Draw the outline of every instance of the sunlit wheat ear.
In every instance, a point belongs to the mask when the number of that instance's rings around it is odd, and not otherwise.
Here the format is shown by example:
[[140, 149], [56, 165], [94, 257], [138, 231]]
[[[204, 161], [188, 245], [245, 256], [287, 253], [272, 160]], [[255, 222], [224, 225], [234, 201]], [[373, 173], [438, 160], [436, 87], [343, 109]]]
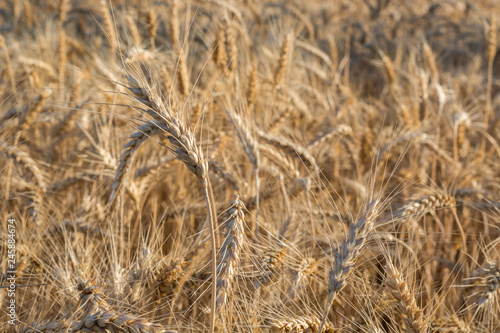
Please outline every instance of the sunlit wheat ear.
[[137, 25], [132, 16], [128, 15], [125, 19], [126, 24], [127, 28], [127, 32], [131, 35], [132, 41], [135, 47], [139, 47], [142, 41], [141, 36], [137, 27]]
[[393, 90], [397, 82], [397, 78], [393, 62], [392, 61], [382, 50], [379, 50], [379, 54], [381, 58], [383, 65], [386, 78], [388, 86], [389, 86], [391, 91]]
[[280, 248], [267, 251], [262, 261], [262, 270], [261, 274], [257, 277], [256, 288], [259, 288], [263, 286], [267, 286], [276, 281], [280, 278], [280, 269], [285, 261], [286, 255], [286, 248], [280, 246]]
[[227, 61], [226, 68], [227, 68], [226, 72], [226, 76], [229, 76], [236, 71], [238, 63], [238, 58], [239, 52], [236, 43], [237, 34], [237, 30], [233, 26], [233, 22], [227, 17], [225, 17], [224, 22], [224, 26], [227, 38], [226, 37], [227, 51]]
[[337, 332], [328, 324], [324, 325], [320, 332], [319, 329], [321, 324], [320, 320], [316, 317], [312, 316], [298, 316], [294, 317], [279, 319], [272, 318], [264, 321], [265, 325], [273, 332], [285, 332], [289, 333], [296, 332], [310, 332], [333, 333]]
[[302, 259], [302, 260], [298, 268], [294, 272], [292, 279], [292, 285], [289, 293], [292, 298], [296, 292], [304, 288], [306, 284], [308, 279], [312, 276], [318, 274], [318, 261], [313, 258], [310, 257]]
[[279, 174], [283, 173], [287, 175], [293, 179], [297, 179], [301, 176], [299, 171], [289, 156], [283, 154], [272, 146], [264, 144], [259, 144], [259, 151], [262, 152], [263, 167], [271, 171], [275, 171]]
[[489, 305], [494, 304], [495, 299], [498, 299], [498, 293], [500, 289], [500, 266], [497, 260], [486, 264], [470, 274], [465, 280], [465, 286], [470, 287], [474, 287], [474, 292], [469, 297], [477, 308], [478, 311], [483, 310]]
[[46, 62], [39, 59], [36, 59], [23, 56], [20, 56], [18, 60], [19, 63], [24, 65], [28, 67], [36, 68], [41, 70], [45, 73], [52, 79], [56, 80], [57, 79], [57, 75], [55, 70], [53, 66]]
[[307, 51], [321, 59], [327, 64], [329, 68], [333, 68], [333, 64], [332, 61], [328, 55], [320, 49], [312, 45], [299, 40], [295, 40], [293, 44]]
[[125, 187], [127, 187], [129, 170], [135, 158], [135, 154], [141, 145], [143, 143], [150, 137], [159, 132], [160, 126], [157, 122], [149, 122], [144, 125], [139, 127], [137, 132], [132, 135], [128, 143], [123, 148], [123, 152], [119, 159], [119, 163], [116, 172], [111, 188], [110, 202], [113, 202], [118, 192], [120, 186], [123, 182]]
[[424, 39], [423, 46], [423, 51], [425, 60], [430, 71], [433, 82], [439, 82], [439, 69], [436, 62], [434, 53], [428, 43]]
[[3, 155], [12, 160], [17, 164], [25, 169], [31, 173], [37, 186], [41, 191], [45, 191], [47, 187], [45, 179], [42, 172], [39, 168], [38, 164], [29, 156], [29, 154], [21, 150], [17, 147], [13, 146], [9, 146], [4, 142], [0, 142], [0, 156]]
[[342, 124], [335, 127], [320, 135], [309, 144], [306, 148], [311, 152], [318, 150], [322, 146], [328, 142], [335, 140], [339, 140], [344, 137], [352, 134], [353, 132], [351, 127], [347, 125]]
[[262, 131], [258, 131], [259, 139], [293, 156], [294, 154], [302, 162], [307, 166], [313, 167], [316, 171], [317, 165], [315, 158], [310, 154], [308, 150], [303, 147], [299, 145], [282, 138], [271, 135]]
[[258, 142], [251, 133], [250, 130], [244, 123], [240, 116], [232, 111], [226, 110], [226, 114], [227, 114], [235, 130], [251, 163], [255, 165], [259, 165], [259, 155]]
[[256, 65], [253, 65], [249, 75], [249, 80], [246, 97], [247, 97], [247, 104], [250, 106], [255, 104], [259, 85], [258, 78], [258, 73]]
[[19, 126], [19, 132], [23, 132], [29, 128], [35, 125], [35, 121], [37, 117], [41, 112], [51, 94], [52, 94], [51, 90], [43, 90], [37, 97], [35, 102], [34, 102], [33, 106], [27, 109], [22, 121]]
[[226, 40], [226, 36], [225, 31], [222, 26], [219, 26], [217, 30], [216, 43], [216, 48], [214, 58], [215, 63], [218, 65], [222, 65], [226, 66], [227, 64], [227, 59]]
[[21, 333], [37, 333], [44, 332], [42, 333], [70, 332], [70, 328], [72, 327], [72, 323], [65, 319], [55, 320], [49, 322], [41, 323], [32, 323], [27, 326], [26, 324], [27, 328], [21, 328], [16, 332]]
[[80, 321], [72, 327], [71, 332], [119, 332], [130, 333], [141, 332], [148, 333], [165, 332], [165, 329], [160, 325], [149, 322], [130, 313], [122, 312], [115, 310], [108, 304], [100, 290], [100, 286], [96, 285], [95, 282], [91, 282], [79, 284], [78, 288], [80, 292], [80, 303], [83, 308], [83, 314]]
[[4, 54], [7, 67], [7, 71], [9, 78], [11, 86], [12, 92], [16, 91], [16, 86], [13, 68], [12, 65], [11, 60], [7, 46], [4, 36], [0, 33], [0, 46], [2, 49]]
[[459, 112], [453, 115], [454, 129], [455, 140], [454, 143], [454, 148], [456, 152], [457, 157], [466, 157], [466, 156], [470, 149], [470, 142], [467, 138], [467, 129], [471, 126], [471, 121], [469, 115], [465, 112]]
[[152, 49], [154, 50], [155, 48], [155, 38], [156, 36], [159, 23], [155, 9], [152, 9], [148, 11], [147, 16], [147, 26], [148, 32], [150, 39], [150, 44]]
[[447, 193], [436, 193], [438, 194], [433, 194], [407, 204], [398, 210], [397, 216], [403, 218], [413, 216], [423, 215], [430, 212], [441, 208], [452, 207], [456, 206], [455, 198], [451, 195]]
[[423, 310], [417, 305], [414, 294], [400, 273], [393, 264], [389, 261], [386, 267], [387, 277], [387, 285], [394, 299], [398, 302], [397, 307], [402, 314], [406, 332], [415, 333], [426, 333], [428, 330], [428, 323], [424, 316]]
[[[244, 150], [254, 167], [255, 186], [256, 200], [256, 215], [255, 220], [258, 221], [259, 209], [259, 204], [260, 180], [259, 176], [260, 164], [260, 157], [259, 146], [258, 142], [255, 138], [250, 131], [249, 127], [245, 124], [240, 116], [232, 111], [226, 109], [225, 111], [230, 121], [233, 126], [240, 141], [243, 146]], [[256, 235], [258, 235], [258, 223], [255, 223], [253, 229]]]
[[235, 275], [235, 271], [237, 268], [243, 243], [243, 234], [244, 214], [245, 206], [236, 194], [234, 200], [232, 203], [226, 214], [226, 219], [224, 227], [226, 229], [224, 241], [219, 250], [219, 261], [217, 269], [217, 307], [220, 308], [227, 304], [228, 293], [231, 289], [231, 285]]
[[106, 0], [100, 0], [101, 12], [104, 22], [105, 32], [107, 36], [110, 46], [110, 50], [114, 60], [115, 54], [116, 49], [117, 51], [117, 37], [115, 31], [115, 26], [114, 26], [112, 17], [108, 8], [108, 1]]
[[178, 85], [180, 94], [184, 97], [186, 97], [189, 95], [190, 87], [190, 83], [189, 72], [187, 62], [187, 56], [186, 51], [183, 50], [179, 55], [178, 68], [177, 72], [178, 80]]
[[290, 61], [289, 57], [290, 58], [293, 51], [293, 42], [294, 38], [292, 33], [289, 33], [286, 38], [282, 45], [279, 63], [275, 73], [275, 81], [274, 83], [275, 89], [280, 89], [283, 81], [285, 77], [287, 68]]
[[344, 239], [340, 247], [335, 253], [334, 258], [335, 262], [329, 273], [329, 295], [322, 322], [320, 327], [323, 327], [331, 307], [336, 296], [345, 286], [346, 281], [353, 271], [354, 266], [359, 255], [365, 244], [367, 238], [373, 230], [375, 220], [380, 213], [381, 205], [378, 198], [367, 205], [361, 218], [355, 223], [351, 224], [348, 235]]
[[184, 269], [188, 264], [182, 257], [172, 262], [168, 265], [163, 265], [155, 271], [150, 279], [150, 287], [154, 291], [158, 293], [160, 298], [171, 295], [177, 290], [175, 290], [178, 286], [178, 282], [185, 273]]
[[173, 0], [172, 4], [171, 13], [171, 17], [169, 21], [170, 33], [170, 40], [174, 48], [177, 44], [179, 40], [179, 26], [178, 5], [178, 0]]
[[278, 129], [284, 124], [286, 120], [292, 113], [292, 107], [288, 106], [284, 106], [282, 109], [269, 124], [268, 127], [268, 132], [272, 132]]

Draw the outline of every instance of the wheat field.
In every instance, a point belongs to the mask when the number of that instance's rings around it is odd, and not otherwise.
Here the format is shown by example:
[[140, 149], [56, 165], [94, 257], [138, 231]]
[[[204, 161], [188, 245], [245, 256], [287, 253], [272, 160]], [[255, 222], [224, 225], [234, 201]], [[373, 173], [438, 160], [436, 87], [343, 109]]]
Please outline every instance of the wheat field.
[[356, 0], [350, 1], [182, 0], [2, 0], [0, 4], [0, 332], [8, 332], [406, 332], [500, 332], [500, 97], [500, 60], [497, 56], [497, 33], [500, 22], [500, 2], [491, 0]]

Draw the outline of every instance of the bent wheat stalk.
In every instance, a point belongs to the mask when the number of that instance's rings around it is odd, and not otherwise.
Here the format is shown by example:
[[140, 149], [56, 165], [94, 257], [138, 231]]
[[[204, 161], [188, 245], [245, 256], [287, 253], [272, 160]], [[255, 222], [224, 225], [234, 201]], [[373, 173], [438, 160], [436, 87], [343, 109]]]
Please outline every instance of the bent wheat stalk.
[[203, 154], [201, 147], [197, 146], [192, 130], [186, 126], [182, 119], [175, 116], [173, 110], [163, 104], [158, 94], [153, 89], [141, 87], [138, 81], [131, 76], [127, 76], [130, 85], [129, 89], [141, 103], [149, 108], [145, 111], [157, 121], [161, 129], [172, 146], [171, 150], [199, 180], [201, 184], [207, 207], [212, 251], [212, 294], [210, 324], [210, 331], [213, 332], [215, 324], [216, 299], [217, 295], [216, 290], [217, 273], [216, 254], [217, 254], [215, 233], [216, 217], [217, 216], [212, 189], [208, 175], [208, 163]]
[[395, 266], [389, 261], [386, 268], [387, 274], [388, 276], [387, 285], [391, 291], [391, 293], [395, 300], [398, 301], [398, 308], [404, 316], [403, 315], [403, 320], [406, 327], [406, 332], [413, 333], [422, 333], [427, 332], [428, 324], [424, 317], [422, 309], [417, 304], [415, 298], [406, 281], [402, 278], [401, 274]]

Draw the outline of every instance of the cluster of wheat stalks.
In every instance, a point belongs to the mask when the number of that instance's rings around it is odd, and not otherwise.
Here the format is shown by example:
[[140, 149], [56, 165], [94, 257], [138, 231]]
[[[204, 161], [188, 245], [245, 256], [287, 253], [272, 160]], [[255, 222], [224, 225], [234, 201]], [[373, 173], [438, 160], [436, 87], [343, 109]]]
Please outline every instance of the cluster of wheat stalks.
[[[0, 2], [0, 169], [0, 331], [18, 332], [500, 332], [500, 101], [498, 93], [497, 25], [500, 6], [491, 1], [332, 1], [190, 0], [139, 1], [13, 0]], [[16, 327], [8, 325], [6, 287], [8, 242], [7, 219], [17, 220]]]

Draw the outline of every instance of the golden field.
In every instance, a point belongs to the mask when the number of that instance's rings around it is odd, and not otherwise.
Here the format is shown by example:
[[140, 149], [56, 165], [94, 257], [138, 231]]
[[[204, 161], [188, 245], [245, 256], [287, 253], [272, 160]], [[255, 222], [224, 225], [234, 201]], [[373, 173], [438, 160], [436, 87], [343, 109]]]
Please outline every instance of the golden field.
[[380, 0], [329, 1], [193, 0], [136, 1], [0, 0], [0, 281], [0, 332], [500, 332], [500, 119], [498, 37], [500, 4], [494, 1]]

